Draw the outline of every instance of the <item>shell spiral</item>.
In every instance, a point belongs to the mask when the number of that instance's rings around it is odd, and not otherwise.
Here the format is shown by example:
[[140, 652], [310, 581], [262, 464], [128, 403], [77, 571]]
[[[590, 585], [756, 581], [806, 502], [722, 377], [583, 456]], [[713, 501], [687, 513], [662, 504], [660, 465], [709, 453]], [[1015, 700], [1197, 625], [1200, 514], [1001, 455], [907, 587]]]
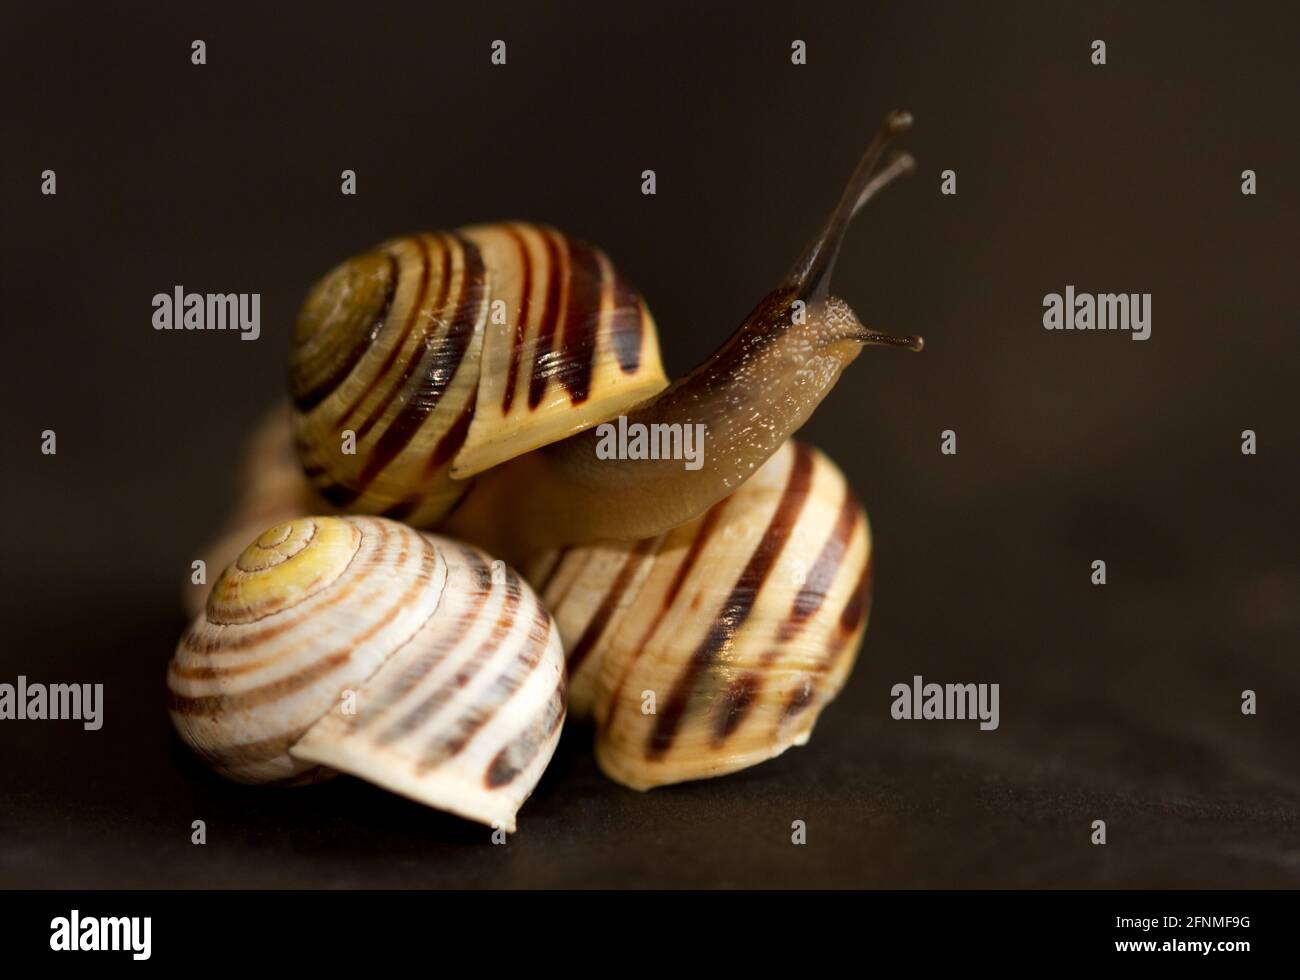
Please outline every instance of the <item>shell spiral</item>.
[[[506, 222], [397, 238], [341, 264], [312, 288], [297, 321], [289, 371], [298, 450], [308, 477], [331, 506], [429, 526], [446, 514], [469, 487], [468, 478], [499, 463], [602, 422], [666, 387], [654, 325], [643, 301], [600, 250], [551, 228]], [[344, 451], [344, 438], [351, 432], [355, 452]]]
[[558, 632], [531, 590], [513, 571], [474, 548], [413, 530], [397, 522], [371, 517], [306, 517], [273, 526], [249, 545], [214, 585], [205, 608], [180, 642], [167, 673], [168, 710], [183, 740], [214, 770], [239, 782], [304, 782], [333, 770], [347, 772], [432, 806], [512, 831], [516, 812], [533, 789], [557, 744], [565, 713], [565, 670]]
[[807, 740], [820, 711], [840, 690], [852, 667], [866, 624], [871, 592], [871, 537], [866, 515], [838, 468], [816, 449], [789, 441], [743, 485], [701, 517], [654, 539], [569, 549], [542, 556], [528, 572], [555, 618], [567, 652], [573, 716], [595, 715], [597, 759], [607, 775], [636, 789], [724, 774], [761, 762]]

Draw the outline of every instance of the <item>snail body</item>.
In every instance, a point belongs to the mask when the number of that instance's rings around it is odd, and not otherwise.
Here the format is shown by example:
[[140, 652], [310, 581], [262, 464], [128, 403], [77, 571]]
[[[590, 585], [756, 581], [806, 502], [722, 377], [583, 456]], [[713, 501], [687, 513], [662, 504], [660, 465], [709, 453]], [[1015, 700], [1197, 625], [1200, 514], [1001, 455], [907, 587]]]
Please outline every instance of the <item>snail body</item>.
[[419, 532], [402, 524], [375, 517], [307, 517], [275, 525], [250, 544], [214, 584], [205, 609], [179, 643], [167, 674], [168, 710], [181, 737], [212, 769], [238, 782], [301, 783], [322, 777], [324, 767], [353, 774], [432, 806], [509, 830], [556, 746], [565, 714], [563, 653], [552, 620], [529, 587], [511, 570], [473, 547]]

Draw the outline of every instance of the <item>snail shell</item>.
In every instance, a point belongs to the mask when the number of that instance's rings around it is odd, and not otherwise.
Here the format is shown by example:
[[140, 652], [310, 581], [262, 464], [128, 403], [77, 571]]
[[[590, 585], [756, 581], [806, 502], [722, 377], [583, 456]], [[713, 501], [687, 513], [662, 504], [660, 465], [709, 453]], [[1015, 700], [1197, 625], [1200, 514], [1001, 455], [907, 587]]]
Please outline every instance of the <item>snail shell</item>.
[[350, 773], [440, 809], [513, 832], [517, 810], [528, 796], [553, 753], [565, 715], [565, 673], [559, 637], [547, 612], [514, 572], [475, 548], [415, 531], [394, 521], [366, 517], [307, 517], [276, 525], [260, 535], [216, 581], [205, 609], [179, 643], [167, 675], [169, 713], [181, 737], [212, 769], [233, 780], [251, 783], [312, 781], [324, 767]]
[[[507, 222], [393, 239], [336, 267], [311, 290], [298, 320], [290, 362], [297, 440], [306, 472], [324, 498], [337, 508], [384, 515], [426, 527], [447, 513], [470, 485], [462, 480], [499, 463], [602, 422], [666, 386], [653, 321], [642, 300], [598, 249], [547, 227]], [[355, 433], [355, 453], [339, 450], [346, 431]]]
[[697, 519], [654, 539], [567, 549], [540, 558], [528, 573], [556, 620], [569, 658], [570, 708], [575, 717], [595, 715], [597, 760], [609, 777], [637, 789], [724, 774], [761, 762], [807, 741], [820, 711], [838, 693], [851, 669], [866, 625], [871, 585], [871, 539], [867, 518], [839, 469], [818, 450], [789, 441], [740, 488]]

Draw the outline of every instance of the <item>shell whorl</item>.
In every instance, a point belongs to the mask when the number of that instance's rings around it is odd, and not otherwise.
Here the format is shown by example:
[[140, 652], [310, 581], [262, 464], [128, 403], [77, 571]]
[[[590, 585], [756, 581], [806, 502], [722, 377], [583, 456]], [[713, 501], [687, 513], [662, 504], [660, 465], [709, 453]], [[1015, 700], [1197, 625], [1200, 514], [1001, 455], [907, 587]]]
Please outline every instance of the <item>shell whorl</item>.
[[[560, 628], [568, 658], [573, 716], [595, 715], [597, 759], [608, 776], [637, 789], [738, 771], [807, 741], [820, 710], [838, 693], [851, 669], [865, 626], [871, 587], [871, 538], [866, 516], [837, 467], [818, 451], [792, 441], [779, 450], [748, 482], [701, 517], [654, 539], [569, 549], [541, 557], [528, 571]], [[645, 712], [652, 692], [654, 713]]]
[[206, 608], [180, 642], [168, 672], [168, 708], [181, 737], [217, 772], [240, 782], [302, 782], [314, 778], [321, 768], [348, 772], [429, 805], [509, 830], [557, 744], [565, 712], [565, 672], [559, 637], [548, 614], [517, 574], [478, 550], [377, 517], [307, 517], [274, 526], [256, 538], [214, 585]]
[[[395, 239], [341, 264], [313, 288], [299, 317], [290, 364], [297, 444], [307, 474], [329, 504], [346, 510], [384, 515], [426, 527], [447, 513], [470, 485], [463, 480], [499, 463], [598, 424], [666, 386], [652, 319], [642, 300], [598, 249], [547, 227], [508, 222]], [[342, 451], [346, 431], [355, 434], [355, 453]]]

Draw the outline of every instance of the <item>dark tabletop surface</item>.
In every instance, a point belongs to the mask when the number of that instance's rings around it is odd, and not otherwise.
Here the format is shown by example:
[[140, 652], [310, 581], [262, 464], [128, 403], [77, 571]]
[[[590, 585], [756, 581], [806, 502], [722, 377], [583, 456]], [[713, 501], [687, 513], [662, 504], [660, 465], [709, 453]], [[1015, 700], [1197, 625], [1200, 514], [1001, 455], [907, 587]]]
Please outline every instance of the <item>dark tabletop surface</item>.
[[[104, 683], [103, 730], [57, 721], [0, 722], [0, 884], [10, 886], [1295, 886], [1300, 883], [1300, 626], [1297, 206], [1297, 14], [1283, 5], [954, 5], [797, 4], [491, 5], [336, 6], [180, 9], [6, 4], [0, 46], [7, 105], [0, 176], [5, 324], [0, 678]], [[491, 847], [487, 831], [349, 779], [297, 791], [234, 787], [207, 773], [174, 738], [163, 709], [163, 670], [182, 628], [178, 582], [230, 504], [238, 446], [280, 392], [290, 324], [307, 285], [339, 259], [394, 233], [512, 217], [547, 221], [603, 246], [652, 304], [670, 373], [686, 371], [723, 338], [804, 246], [881, 114], [910, 108], [919, 174], [874, 202], [847, 239], [835, 287], [870, 325], [927, 336], [924, 354], [866, 351], [802, 433], [843, 466], [870, 511], [876, 540], [876, 602], [856, 671], [805, 747], [738, 775], [639, 794], [604, 779], [593, 764], [589, 731], [573, 725], [506, 847]], [[262, 339], [152, 331], [150, 297], [179, 283], [194, 289], [262, 293]], [[1042, 296], [1065, 288], [1152, 293], [1152, 339], [1043, 331]], [[891, 721], [889, 689], [911, 677], [1001, 684], [1001, 726]], [[341, 169], [359, 172], [358, 196], [337, 193]], [[939, 195], [939, 172], [957, 170], [958, 196]], [[508, 66], [488, 64], [494, 38], [508, 40]], [[39, 174], [56, 169], [58, 196], [40, 196]], [[939, 454], [940, 431], [958, 432], [958, 455]], [[808, 41], [808, 65], [789, 64], [794, 38]], [[639, 194], [644, 168], [658, 171], [658, 195]], [[1107, 65], [1089, 64], [1092, 39], [1107, 40]], [[207, 41], [208, 65], [190, 65], [192, 39]], [[1258, 172], [1258, 195], [1240, 194], [1241, 170]], [[58, 455], [39, 454], [45, 428], [58, 431]], [[1238, 451], [1244, 428], [1258, 432], [1258, 455]], [[1105, 587], [1088, 582], [1095, 558], [1109, 563]], [[189, 843], [194, 819], [207, 821], [208, 845]], [[807, 821], [808, 845], [790, 844], [794, 819]], [[1107, 845], [1088, 842], [1095, 819], [1107, 821]], [[1241, 714], [1244, 689], [1258, 693], [1258, 715]]]

